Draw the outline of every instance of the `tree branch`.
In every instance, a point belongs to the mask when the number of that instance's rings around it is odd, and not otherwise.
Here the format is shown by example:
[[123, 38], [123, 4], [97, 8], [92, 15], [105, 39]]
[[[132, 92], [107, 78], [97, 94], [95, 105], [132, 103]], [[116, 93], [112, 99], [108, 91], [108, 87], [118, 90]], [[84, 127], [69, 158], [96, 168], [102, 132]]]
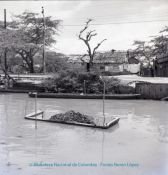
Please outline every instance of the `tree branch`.
[[80, 59], [82, 62], [82, 63], [86, 62], [82, 59], [86, 56], [88, 55], [86, 54], [84, 54], [84, 55], [80, 57]]
[[91, 30], [93, 31], [89, 31], [86, 36], [86, 40], [89, 41], [90, 41], [92, 37], [97, 35], [97, 33], [92, 33], [96, 31], [95, 30]]
[[99, 43], [97, 45], [93, 50], [93, 57], [95, 55], [96, 51], [104, 41], [108, 40], [106, 39], [103, 40]]
[[85, 30], [86, 32], [87, 27], [88, 29], [89, 24], [92, 20], [93, 19], [88, 19], [88, 21], [86, 23], [85, 27], [80, 31], [79, 35], [79, 39], [83, 40], [83, 41], [87, 40], [83, 38], [82, 35]]

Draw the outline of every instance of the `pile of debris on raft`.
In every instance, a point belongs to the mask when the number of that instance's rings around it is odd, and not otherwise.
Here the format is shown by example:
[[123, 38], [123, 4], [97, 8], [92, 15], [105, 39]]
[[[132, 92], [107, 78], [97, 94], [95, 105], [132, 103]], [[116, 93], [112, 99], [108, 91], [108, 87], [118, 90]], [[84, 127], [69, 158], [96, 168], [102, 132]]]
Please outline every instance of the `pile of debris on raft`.
[[72, 110], [69, 111], [65, 113], [62, 113], [56, 114], [52, 116], [51, 116], [50, 120], [56, 121], [67, 122], [76, 122], [80, 123], [89, 124], [96, 125], [94, 121], [94, 118], [90, 116], [82, 114], [78, 112], [76, 112]]

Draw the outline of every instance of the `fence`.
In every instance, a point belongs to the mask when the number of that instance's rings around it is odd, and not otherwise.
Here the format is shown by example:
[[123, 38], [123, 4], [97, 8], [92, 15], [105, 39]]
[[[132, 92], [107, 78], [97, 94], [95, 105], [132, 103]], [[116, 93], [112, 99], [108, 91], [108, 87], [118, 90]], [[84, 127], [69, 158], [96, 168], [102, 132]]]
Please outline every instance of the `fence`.
[[162, 83], [136, 83], [136, 87], [135, 90], [137, 94], [141, 94], [142, 98], [147, 99], [152, 99], [159, 100], [163, 98], [168, 96], [168, 84], [164, 83], [166, 84]]

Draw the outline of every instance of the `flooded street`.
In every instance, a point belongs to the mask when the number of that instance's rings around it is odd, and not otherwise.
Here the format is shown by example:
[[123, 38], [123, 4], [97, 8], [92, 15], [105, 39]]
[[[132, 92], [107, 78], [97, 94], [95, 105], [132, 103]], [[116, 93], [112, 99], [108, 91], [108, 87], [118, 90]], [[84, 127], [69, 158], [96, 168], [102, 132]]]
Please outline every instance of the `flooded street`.
[[[164, 175], [168, 174], [168, 167], [166, 167], [168, 160], [168, 102], [143, 100], [106, 100], [105, 105], [105, 110], [107, 118], [116, 116], [120, 118], [119, 124], [107, 130], [96, 129], [50, 123], [37, 122], [37, 129], [36, 131], [34, 121], [25, 120], [24, 115], [34, 110], [34, 98], [28, 98], [27, 94], [0, 94], [0, 175], [56, 175], [114, 175]], [[76, 111], [97, 117], [102, 116], [102, 100], [56, 99], [37, 99], [37, 108], [45, 111], [46, 116], [53, 113], [64, 112], [72, 109]], [[34, 166], [34, 163], [41, 163], [64, 163], [78, 164], [78, 166]], [[98, 166], [82, 166], [83, 163], [88, 164], [94, 164]], [[115, 166], [109, 166], [109, 164], [115, 164]], [[105, 165], [99, 164], [103, 162]], [[128, 162], [129, 166], [125, 166]]]

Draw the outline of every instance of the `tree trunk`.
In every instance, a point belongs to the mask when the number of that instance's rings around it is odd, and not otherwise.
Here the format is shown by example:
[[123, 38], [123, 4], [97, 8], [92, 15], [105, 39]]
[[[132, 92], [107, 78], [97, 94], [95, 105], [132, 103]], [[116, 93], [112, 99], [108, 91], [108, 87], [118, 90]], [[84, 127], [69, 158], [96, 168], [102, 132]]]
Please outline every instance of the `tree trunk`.
[[28, 59], [29, 65], [28, 63], [30, 73], [35, 73], [34, 66], [34, 62], [33, 57], [31, 53], [31, 48], [28, 54]]
[[89, 55], [90, 59], [88, 64], [87, 62], [87, 72], [90, 72], [91, 68], [93, 65], [93, 56], [89, 51]]
[[33, 62], [29, 62], [31, 63], [28, 65], [30, 73], [35, 73], [34, 66]]
[[86, 64], [87, 70], [87, 72], [90, 72], [90, 63], [88, 63]]
[[30, 73], [35, 73], [34, 68], [35, 67], [30, 67], [29, 69]]
[[29, 54], [29, 58], [28, 56], [26, 60], [28, 60], [26, 62], [30, 73], [35, 73], [34, 66], [33, 56], [32, 58]]
[[5, 74], [6, 79], [7, 77], [8, 68], [7, 61], [7, 49], [5, 47], [4, 54], [4, 64]]

